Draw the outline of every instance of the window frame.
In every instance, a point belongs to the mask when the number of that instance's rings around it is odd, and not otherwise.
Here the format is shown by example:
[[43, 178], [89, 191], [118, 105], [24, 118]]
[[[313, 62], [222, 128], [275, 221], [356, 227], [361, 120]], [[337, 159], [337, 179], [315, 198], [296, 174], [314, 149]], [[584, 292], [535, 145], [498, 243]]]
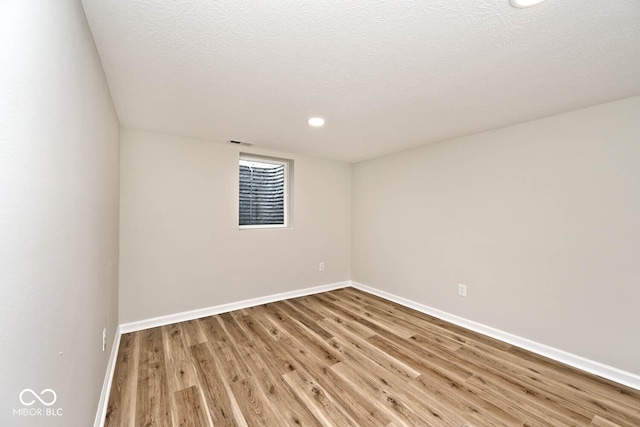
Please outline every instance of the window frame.
[[283, 166], [283, 172], [284, 176], [283, 183], [283, 224], [258, 224], [240, 225], [240, 177], [238, 176], [238, 189], [237, 193], [238, 199], [238, 218], [237, 223], [239, 230], [262, 229], [282, 229], [291, 228], [290, 223], [289, 186], [290, 176], [289, 178], [291, 160], [287, 159], [265, 156], [240, 152], [238, 160], [238, 174], [241, 161], [264, 163]]

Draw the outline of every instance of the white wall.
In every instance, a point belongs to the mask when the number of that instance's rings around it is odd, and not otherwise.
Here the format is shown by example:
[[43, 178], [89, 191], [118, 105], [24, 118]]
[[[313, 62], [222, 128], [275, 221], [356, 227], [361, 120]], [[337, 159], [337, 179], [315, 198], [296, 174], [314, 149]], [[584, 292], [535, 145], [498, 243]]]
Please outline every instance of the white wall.
[[[353, 172], [352, 279], [414, 301], [640, 375], [640, 139], [640, 97], [636, 97], [395, 154], [355, 165]], [[457, 283], [468, 284], [468, 298], [457, 297]]]
[[[73, 0], [1, 1], [0, 12], [0, 279], [0, 361], [2, 376], [0, 383], [0, 426], [88, 426], [93, 423], [117, 322], [119, 127], [97, 53], [79, 1]], [[23, 408], [18, 395], [26, 387], [38, 392], [50, 387], [57, 393], [57, 402], [50, 408], [62, 410], [62, 417], [13, 417], [13, 409]], [[108, 327], [108, 349], [102, 353], [102, 329]], [[30, 408], [45, 408], [38, 402]]]
[[[349, 164], [253, 149], [241, 151], [293, 159], [293, 225], [292, 229], [238, 230], [238, 146], [155, 133], [142, 132], [124, 129], [121, 137], [120, 322], [124, 323], [314, 286], [350, 280], [350, 187], [351, 169]], [[318, 272], [319, 261], [325, 262], [325, 272]]]

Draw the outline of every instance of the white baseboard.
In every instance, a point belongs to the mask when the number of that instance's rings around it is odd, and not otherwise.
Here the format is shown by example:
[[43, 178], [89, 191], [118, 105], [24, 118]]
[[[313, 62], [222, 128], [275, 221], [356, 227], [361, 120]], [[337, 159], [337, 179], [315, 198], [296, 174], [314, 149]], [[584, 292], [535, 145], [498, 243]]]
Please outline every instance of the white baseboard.
[[616, 382], [635, 389], [640, 390], [640, 376], [617, 368], [613, 367], [555, 348], [497, 329], [451, 314], [405, 298], [367, 286], [357, 282], [351, 281], [351, 286], [363, 291], [397, 303], [404, 306], [449, 322], [482, 334], [516, 346], [565, 364]]
[[121, 332], [119, 326], [116, 331], [107, 367], [102, 390], [94, 423], [94, 427], [103, 427], [105, 423], [105, 418], [108, 404], [108, 400], [113, 378], [120, 342]]
[[273, 302], [309, 295], [351, 286], [351, 281], [330, 284], [276, 294], [235, 302], [199, 309], [133, 322], [120, 325], [120, 333], [127, 333], [151, 328], [195, 319], [233, 311]]

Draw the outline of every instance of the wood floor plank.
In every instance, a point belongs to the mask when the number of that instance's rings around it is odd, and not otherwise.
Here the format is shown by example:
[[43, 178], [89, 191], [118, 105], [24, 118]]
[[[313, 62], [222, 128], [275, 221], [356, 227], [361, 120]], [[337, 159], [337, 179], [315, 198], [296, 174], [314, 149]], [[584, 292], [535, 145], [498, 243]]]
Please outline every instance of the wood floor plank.
[[242, 316], [241, 321], [252, 334], [255, 338], [251, 343], [256, 346], [256, 352], [265, 358], [269, 360], [270, 365], [276, 374], [282, 375], [301, 367], [297, 360], [288, 353], [282, 346], [278, 345], [276, 341], [269, 332], [264, 324], [255, 320], [253, 315]]
[[205, 403], [209, 411], [209, 414], [215, 426], [230, 426], [247, 425], [236, 402], [234, 397], [232, 396], [227, 382], [221, 373], [222, 370], [216, 361], [215, 352], [212, 348], [212, 343], [203, 343], [191, 346], [190, 349], [198, 377], [198, 383], [202, 391], [205, 398]]
[[221, 321], [223, 326], [227, 333], [229, 337], [232, 337], [234, 342], [238, 345], [239, 344], [246, 344], [250, 339], [231, 313], [224, 313], [218, 316]]
[[134, 332], [122, 335], [120, 342], [120, 347], [116, 363], [116, 367], [112, 381], [112, 386], [105, 419], [105, 427], [120, 426], [133, 427], [135, 424], [135, 414], [137, 387], [138, 371], [138, 363], [140, 347], [140, 332]]
[[231, 384], [231, 389], [240, 408], [249, 426], [272, 426], [277, 427], [283, 425], [283, 421], [277, 412], [272, 408], [271, 403], [264, 395], [261, 390], [254, 377], [249, 376]]
[[319, 313], [323, 316], [317, 321], [321, 321], [327, 318], [332, 319], [336, 322], [341, 323], [348, 323], [352, 329], [357, 329], [360, 336], [367, 337], [375, 335], [380, 330], [390, 333], [385, 329], [372, 324], [365, 319], [363, 319], [355, 314], [347, 311], [339, 307], [320, 303], [313, 304]]
[[455, 354], [448, 349], [426, 344], [427, 340], [421, 339], [417, 336], [411, 338], [407, 340], [403, 340], [392, 334], [375, 335], [367, 340], [379, 346], [384, 347], [390, 350], [393, 349], [398, 353], [412, 358], [412, 366], [417, 370], [423, 374], [429, 375], [442, 373], [448, 377], [457, 379], [459, 381], [465, 381], [472, 376], [474, 372], [464, 363], [460, 363]]
[[326, 316], [316, 309], [320, 307], [318, 307], [309, 303], [309, 299], [306, 297], [300, 297], [284, 301], [289, 305], [294, 307], [299, 312], [304, 313], [307, 317], [314, 321], [322, 320]]
[[[359, 425], [373, 426], [384, 425], [388, 422], [388, 417], [381, 413], [375, 404], [362, 395], [359, 390], [355, 389], [341, 377], [333, 372], [329, 368], [335, 364], [333, 358], [328, 364], [325, 358], [315, 357], [306, 352], [299, 342], [290, 340], [288, 345], [286, 345], [287, 350], [292, 357], [296, 359], [301, 368], [299, 370], [303, 370], [312, 376], [315, 381], [322, 387], [327, 390], [331, 390], [335, 396], [339, 396], [343, 410], [349, 418], [353, 420]], [[333, 345], [333, 337], [328, 343], [336, 352], [345, 353], [342, 349]]]
[[329, 368], [316, 369], [312, 368], [308, 370], [322, 387], [332, 391], [334, 395], [339, 397], [339, 401], [346, 414], [360, 426], [382, 426], [386, 425], [390, 422], [391, 418], [385, 414], [375, 402], [371, 400], [369, 396], [360, 389], [354, 387], [353, 385], [346, 381], [344, 377]]
[[259, 353], [255, 353], [252, 357], [253, 374], [257, 384], [265, 397], [269, 402], [278, 415], [278, 419], [282, 425], [301, 426], [319, 426], [320, 424], [308, 409], [293, 392], [279, 372], [275, 370], [269, 358]]
[[325, 339], [332, 337], [332, 334], [322, 328], [318, 322], [307, 315], [304, 310], [298, 308], [295, 302], [288, 301], [284, 301], [280, 306], [282, 311], [288, 314], [289, 317], [295, 319], [303, 325], [308, 329], [312, 331], [317, 335]]
[[132, 333], [122, 335], [105, 420], [106, 426], [335, 426], [502, 426], [541, 427], [545, 426], [640, 427], [640, 390], [632, 389], [397, 304], [352, 288], [345, 288]]
[[517, 413], [510, 413], [482, 398], [481, 393], [471, 387], [457, 375], [449, 370], [441, 364], [430, 363], [430, 359], [419, 354], [407, 348], [400, 348], [379, 336], [374, 336], [368, 340], [403, 361], [415, 367], [422, 373], [416, 380], [416, 385], [422, 389], [422, 394], [444, 401], [458, 412], [465, 414], [469, 414], [470, 418], [478, 418], [477, 414], [482, 415], [484, 424], [509, 425], [517, 425], [522, 422]]
[[[530, 367], [521, 367], [530, 363], [509, 354], [499, 353], [493, 355], [485, 353], [477, 349], [467, 348], [459, 351], [467, 362], [476, 364], [478, 372], [486, 367], [490, 371], [498, 372], [502, 375], [506, 374], [523, 385], [528, 384], [533, 390], [559, 402], [563, 407], [589, 416], [598, 413], [618, 422], [640, 425], [640, 418], [633, 415], [633, 409], [624, 405], [620, 400], [614, 401], [605, 399], [601, 400], [586, 392], [573, 388], [553, 377], [548, 375], [546, 371], [541, 370]], [[532, 374], [539, 371], [539, 374]]]
[[371, 372], [364, 370], [357, 370], [348, 362], [342, 362], [331, 367], [332, 370], [352, 383], [354, 387], [367, 392], [380, 406], [387, 414], [403, 425], [435, 425], [431, 422], [437, 422], [437, 425], [445, 425], [442, 422], [434, 420], [427, 411], [418, 413], [404, 403], [389, 385], [387, 380], [377, 378]]
[[555, 401], [528, 388], [519, 385], [498, 376], [492, 376], [488, 378], [479, 375], [472, 378], [467, 382], [476, 386], [481, 390], [496, 397], [501, 396], [509, 396], [509, 400], [515, 402], [518, 407], [523, 409], [535, 419], [540, 420], [548, 420], [552, 425], [571, 426], [576, 425], [585, 426], [591, 421], [587, 414], [579, 414], [564, 408]]
[[273, 319], [269, 310], [266, 306], [255, 306], [257, 307], [252, 307], [249, 311], [255, 320], [262, 324], [267, 330], [271, 340], [274, 342], [277, 342], [289, 336], [284, 330], [283, 325], [278, 324], [277, 319]]
[[355, 420], [348, 416], [338, 401], [339, 396], [333, 396], [324, 389], [308, 374], [301, 370], [296, 370], [283, 376], [284, 378], [296, 395], [304, 402], [315, 417], [323, 426], [356, 426], [359, 424]]
[[288, 425], [304, 425], [314, 426], [320, 424], [292, 392], [282, 375], [296, 369], [297, 361], [276, 345], [269, 345], [273, 342], [271, 337], [262, 324], [255, 322], [251, 315], [245, 315], [236, 319], [240, 325], [254, 337], [247, 345], [252, 351], [249, 356], [252, 363], [247, 365], [251, 370], [251, 375], [255, 377], [257, 383], [268, 400], [273, 404], [277, 402], [282, 423]]
[[[640, 394], [636, 394], [634, 390], [591, 375], [580, 372], [566, 372], [560, 369], [546, 369], [542, 372], [544, 377], [553, 381], [557, 384], [562, 384], [563, 389], [568, 392], [575, 393], [576, 397], [584, 397], [589, 396], [600, 405], [608, 405], [612, 406], [614, 411], [618, 411], [623, 412], [631, 417], [638, 416], [638, 403], [640, 400]], [[640, 427], [640, 420], [635, 421]], [[610, 398], [615, 395], [615, 399]]]
[[416, 378], [421, 374], [418, 370], [403, 362], [377, 347], [365, 339], [358, 336], [352, 332], [346, 327], [330, 319], [326, 319], [320, 322], [327, 329], [331, 330], [334, 334], [337, 340], [348, 345], [352, 350], [357, 351], [373, 360], [377, 361], [386, 368], [408, 379]]
[[196, 386], [192, 386], [178, 391], [174, 393], [174, 397], [176, 404], [176, 408], [174, 414], [174, 426], [181, 427], [213, 427], [213, 423], [207, 413], [204, 406], [200, 392]]
[[590, 427], [620, 427], [620, 425], [615, 423], [611, 421], [596, 415], [590, 425]]
[[304, 327], [301, 323], [297, 322], [273, 306], [270, 306], [267, 312], [265, 313], [267, 318], [281, 326], [281, 331], [288, 337], [287, 341], [291, 346], [295, 346], [299, 354], [305, 354], [318, 360], [316, 361], [322, 365], [330, 366], [340, 361], [340, 355], [331, 348], [323, 339]]
[[208, 339], [202, 327], [202, 325], [199, 319], [195, 319], [197, 320], [192, 320], [181, 323], [183, 334], [184, 332], [185, 344], [188, 346], [190, 346], [207, 342]]
[[135, 426], [172, 426], [172, 420], [170, 402], [168, 392], [165, 364], [162, 332], [160, 328], [154, 328], [141, 331], [137, 385]]
[[340, 307], [360, 317], [377, 326], [397, 335], [402, 338], [408, 338], [416, 334], [415, 328], [409, 328], [403, 325], [399, 322], [390, 321], [386, 316], [381, 316], [371, 312], [372, 311], [361, 305], [354, 303], [349, 300], [333, 300], [333, 305]]
[[[346, 383], [327, 368], [339, 361], [338, 353], [332, 349], [329, 343], [325, 343], [320, 336], [304, 330], [301, 325], [292, 323], [283, 313], [273, 309], [273, 307], [266, 306], [254, 311], [262, 314], [273, 322], [277, 321], [286, 326], [279, 332], [270, 334], [279, 336], [277, 341], [288, 355], [294, 359], [299, 370], [303, 368], [311, 374], [320, 386], [333, 391], [344, 401], [343, 410], [349, 418], [356, 421], [358, 425], [377, 426], [386, 423], [386, 418], [372, 405], [359, 395], [357, 391], [350, 388]], [[273, 329], [275, 323], [270, 323], [269, 327]], [[259, 336], [264, 336], [264, 333], [258, 333]], [[310, 348], [315, 348], [315, 351], [309, 351]]]
[[430, 329], [436, 329], [445, 334], [452, 337], [454, 340], [467, 345], [473, 342], [483, 343], [494, 348], [507, 350], [511, 348], [510, 344], [495, 339], [467, 329], [462, 327], [401, 305], [384, 299], [375, 295], [366, 293], [352, 288], [346, 288], [335, 292], [344, 291], [348, 291], [353, 294], [357, 294], [360, 298], [366, 301], [375, 301], [389, 307], [389, 309], [398, 312], [404, 313], [410, 316], [415, 324]]
[[459, 353], [464, 353], [464, 358], [471, 363], [475, 363], [478, 368], [478, 372], [482, 369], [485, 378], [491, 378], [508, 386], [510, 390], [524, 392], [528, 398], [540, 402], [544, 398], [544, 407], [557, 413], [563, 414], [576, 422], [584, 423], [593, 416], [594, 412], [588, 407], [587, 402], [583, 400], [582, 404], [576, 404], [572, 399], [567, 399], [566, 394], [550, 383], [546, 383], [543, 377], [539, 375], [531, 375], [523, 374], [516, 369], [512, 361], [505, 360], [499, 361], [486, 357], [479, 357], [477, 351], [469, 348], [459, 350]]
[[161, 327], [165, 367], [169, 394], [189, 388], [197, 384], [195, 370], [189, 354], [187, 350], [186, 340], [184, 334], [182, 324], [174, 324]]
[[[394, 392], [413, 407], [420, 408], [420, 413], [427, 411], [436, 418], [429, 423], [460, 425], [472, 418], [478, 418], [474, 415], [484, 409], [480, 406], [476, 406], [468, 401], [459, 399], [459, 394], [446, 400], [446, 395], [441, 392], [442, 388], [447, 389], [441, 385], [429, 389], [416, 379], [408, 378], [400, 372], [386, 365], [379, 360], [364, 358], [355, 353], [353, 346], [347, 345], [348, 349], [344, 349], [339, 341], [340, 337], [331, 340], [336, 342], [337, 348], [342, 348], [349, 363], [360, 365], [363, 369], [381, 387], [392, 387]], [[483, 419], [481, 424], [488, 425], [502, 425], [502, 419], [495, 423], [490, 422], [495, 418], [491, 415], [497, 411], [492, 407], [490, 412], [484, 411], [488, 416]], [[464, 416], [465, 420], [456, 418], [454, 413]], [[447, 402], [453, 410], [447, 408], [442, 402]], [[512, 417], [505, 416], [504, 418], [514, 421]], [[420, 400], [415, 400], [413, 396], [420, 396]], [[408, 362], [414, 359], [403, 359]], [[424, 407], [427, 403], [430, 407]]]
[[221, 323], [219, 316], [212, 316], [203, 318], [197, 320], [201, 326], [201, 328], [209, 342], [224, 342], [228, 341], [227, 334]]

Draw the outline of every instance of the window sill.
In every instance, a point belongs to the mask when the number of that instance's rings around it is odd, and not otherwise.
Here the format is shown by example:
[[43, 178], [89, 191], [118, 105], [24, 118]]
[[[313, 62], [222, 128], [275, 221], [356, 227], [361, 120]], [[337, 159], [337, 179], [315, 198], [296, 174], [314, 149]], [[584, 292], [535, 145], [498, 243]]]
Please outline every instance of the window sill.
[[287, 225], [242, 225], [244, 226], [239, 226], [239, 230], [265, 229], [287, 229], [292, 228], [291, 226]]

